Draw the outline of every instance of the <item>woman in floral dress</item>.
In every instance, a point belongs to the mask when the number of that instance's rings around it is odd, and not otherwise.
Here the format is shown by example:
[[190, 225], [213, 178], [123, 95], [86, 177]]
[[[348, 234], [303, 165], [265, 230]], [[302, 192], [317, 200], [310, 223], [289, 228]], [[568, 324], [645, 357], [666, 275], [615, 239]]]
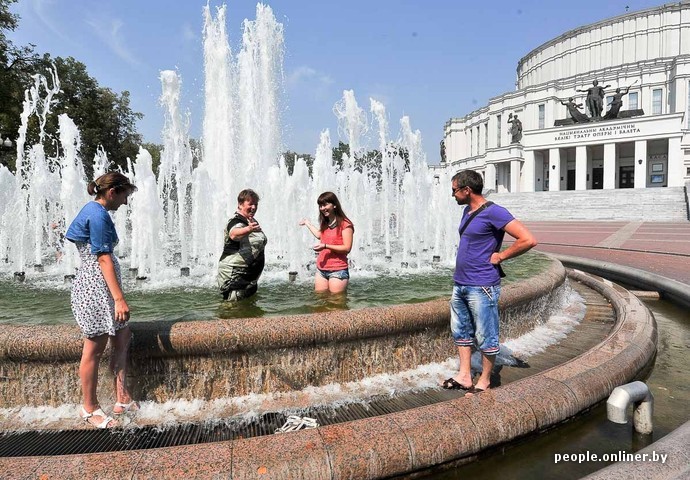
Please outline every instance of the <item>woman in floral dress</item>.
[[82, 388], [83, 400], [80, 415], [86, 422], [97, 428], [110, 428], [118, 425], [118, 421], [102, 411], [97, 398], [98, 369], [100, 360], [110, 339], [112, 347], [110, 368], [114, 375], [114, 385], [116, 402], [112, 412], [116, 416], [138, 408], [138, 404], [133, 401], [125, 382], [131, 332], [128, 324], [130, 312], [121, 287], [121, 276], [119, 262], [113, 252], [118, 239], [114, 224], [108, 212], [127, 204], [128, 198], [137, 188], [125, 176], [117, 172], [108, 172], [90, 183], [87, 188], [89, 195], [95, 195], [95, 199], [84, 206], [68, 228], [65, 237], [75, 244], [82, 261], [73, 283], [71, 295], [72, 311], [84, 337], [84, 343], [79, 372]]

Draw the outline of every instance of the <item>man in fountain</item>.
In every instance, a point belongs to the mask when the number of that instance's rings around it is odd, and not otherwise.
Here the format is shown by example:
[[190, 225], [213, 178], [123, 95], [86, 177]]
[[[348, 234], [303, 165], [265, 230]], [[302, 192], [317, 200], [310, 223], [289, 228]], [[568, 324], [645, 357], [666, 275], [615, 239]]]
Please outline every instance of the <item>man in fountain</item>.
[[[459, 353], [460, 367], [458, 373], [444, 381], [442, 385], [445, 389], [464, 390], [474, 394], [490, 388], [490, 377], [499, 349], [499, 316], [498, 305], [502, 270], [500, 265], [503, 261], [521, 255], [538, 244], [530, 231], [504, 208], [485, 199], [482, 194], [483, 180], [480, 174], [472, 170], [463, 170], [452, 177], [452, 194], [458, 205], [465, 205], [459, 228], [460, 239], [457, 252], [453, 291], [450, 303], [451, 311], [451, 332]], [[482, 373], [474, 386], [471, 374], [471, 354], [474, 346], [482, 353]], [[515, 242], [505, 250], [500, 251], [505, 232], [515, 238]]]
[[229, 220], [224, 233], [224, 248], [219, 263], [217, 277], [217, 283], [225, 301], [236, 301], [251, 297], [255, 294], [258, 288], [258, 280], [263, 270], [265, 262], [264, 250], [267, 242], [267, 238], [254, 216], [258, 208], [259, 198], [258, 194], [249, 188], [240, 192], [238, 196], [238, 206], [235, 215]]

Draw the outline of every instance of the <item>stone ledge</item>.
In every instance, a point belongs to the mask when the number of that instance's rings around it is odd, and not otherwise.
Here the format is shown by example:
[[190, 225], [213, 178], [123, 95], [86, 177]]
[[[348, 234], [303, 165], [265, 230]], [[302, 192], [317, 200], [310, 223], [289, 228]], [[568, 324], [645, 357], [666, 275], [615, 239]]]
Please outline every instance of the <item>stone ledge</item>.
[[[617, 313], [617, 322], [611, 334], [593, 349], [570, 361], [541, 373], [478, 395], [384, 416], [274, 436], [207, 444], [191, 447], [174, 447], [176, 462], [186, 466], [186, 473], [198, 473], [198, 478], [211, 478], [231, 474], [233, 478], [255, 478], [267, 473], [274, 478], [381, 478], [471, 458], [478, 450], [499, 445], [552, 426], [606, 398], [615, 386], [633, 379], [655, 357], [656, 327], [653, 319], [638, 299], [628, 292], [581, 273], [572, 273], [573, 278], [599, 291], [610, 300]], [[37, 476], [59, 471], [64, 475], [76, 474], [102, 454], [38, 458], [0, 459], [0, 470], [19, 473], [17, 467], [21, 465], [24, 474]], [[222, 462], [223, 468], [210, 473], [201, 463], [198, 472], [191, 467], [198, 464], [197, 446], [210, 458], [223, 458], [230, 449], [234, 450], [230, 466]], [[137, 466], [145, 451], [120, 452], [122, 462]], [[173, 478], [179, 470], [162, 464], [156, 474], [162, 478]], [[133, 476], [146, 475], [137, 468]], [[613, 360], [623, 363], [610, 368]], [[587, 387], [586, 393], [579, 387], [585, 383]], [[600, 381], [592, 384], [591, 379], [599, 377]]]
[[[133, 338], [128, 376], [133, 395], [140, 399], [161, 402], [171, 399], [204, 400], [270, 392], [284, 392], [337, 382], [349, 382], [380, 373], [395, 373], [428, 363], [442, 361], [453, 355], [454, 348], [448, 338], [449, 307], [447, 298], [421, 303], [304, 315], [205, 321], [132, 323]], [[5, 326], [0, 332], [0, 408], [21, 405], [56, 405], [80, 402], [79, 380], [76, 374], [81, 356], [82, 342], [77, 326], [60, 325], [39, 327]], [[538, 320], [540, 310], [535, 310], [529, 317], [521, 314], [534, 300], [546, 297], [565, 281], [565, 268], [555, 259], [539, 276], [504, 287], [500, 302], [506, 322], [505, 332], [521, 329], [518, 319]], [[113, 396], [105, 352], [98, 395], [105, 402]]]

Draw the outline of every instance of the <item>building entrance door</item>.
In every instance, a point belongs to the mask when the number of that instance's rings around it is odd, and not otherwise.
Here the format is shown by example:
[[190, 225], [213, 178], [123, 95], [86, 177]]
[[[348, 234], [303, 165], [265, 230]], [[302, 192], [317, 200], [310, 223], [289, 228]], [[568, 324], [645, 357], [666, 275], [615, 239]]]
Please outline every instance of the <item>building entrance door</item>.
[[575, 190], [575, 170], [568, 170], [567, 173], [567, 182], [566, 189], [569, 190]]
[[619, 188], [634, 188], [634, 166], [621, 166], [619, 169]]
[[592, 171], [592, 189], [603, 189], [603, 167], [599, 167], [601, 168], [593, 168]]

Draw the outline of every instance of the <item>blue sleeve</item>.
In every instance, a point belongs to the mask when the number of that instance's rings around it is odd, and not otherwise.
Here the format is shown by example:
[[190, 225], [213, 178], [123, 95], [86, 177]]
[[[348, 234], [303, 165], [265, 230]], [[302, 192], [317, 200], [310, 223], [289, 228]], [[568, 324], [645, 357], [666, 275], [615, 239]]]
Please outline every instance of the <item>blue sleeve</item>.
[[107, 253], [112, 253], [117, 242], [117, 237], [112, 220], [105, 210], [93, 216], [88, 220], [89, 240], [92, 254]]
[[495, 205], [490, 209], [493, 210], [491, 217], [491, 223], [494, 228], [498, 230], [502, 230], [508, 223], [515, 219], [511, 213], [507, 209], [499, 205]]

